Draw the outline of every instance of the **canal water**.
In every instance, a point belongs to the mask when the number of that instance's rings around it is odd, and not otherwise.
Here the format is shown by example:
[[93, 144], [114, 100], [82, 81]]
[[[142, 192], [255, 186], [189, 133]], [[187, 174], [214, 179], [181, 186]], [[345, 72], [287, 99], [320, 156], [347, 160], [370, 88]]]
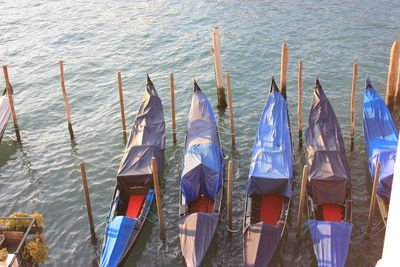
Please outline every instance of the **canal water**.
[[[44, 214], [49, 258], [44, 266], [92, 266], [99, 257], [101, 242], [95, 247], [91, 243], [80, 179], [79, 162], [85, 161], [97, 234], [103, 238], [105, 226], [104, 221], [111, 200], [117, 170], [124, 147], [121, 131], [117, 86], [117, 72], [122, 71], [127, 123], [133, 122], [146, 82], [146, 73], [150, 75], [163, 101], [168, 130], [165, 154], [166, 166], [162, 182], [167, 241], [160, 241], [158, 226], [148, 225], [127, 266], [183, 266], [178, 235], [178, 201], [182, 151], [194, 77], [215, 108], [216, 94], [212, 58], [210, 51], [212, 26], [220, 26], [223, 70], [231, 73], [237, 145], [233, 150], [226, 132], [229, 125], [228, 113], [214, 111], [220, 127], [226, 160], [234, 161], [234, 229], [241, 226], [252, 145], [272, 74], [279, 82], [281, 44], [287, 42], [289, 50], [288, 79], [288, 103], [293, 130], [297, 133], [297, 61], [303, 60], [303, 120], [306, 125], [316, 74], [337, 113], [346, 144], [353, 182], [353, 233], [346, 266], [373, 266], [381, 256], [384, 234], [383, 230], [372, 236], [365, 235], [371, 186], [362, 134], [362, 109], [364, 78], [369, 74], [379, 94], [384, 96], [390, 50], [393, 41], [399, 38], [399, 21], [400, 7], [396, 1], [178, 1], [0, 1], [0, 63], [8, 65], [10, 78], [15, 92], [15, 104], [22, 136], [22, 146], [16, 145], [14, 132], [10, 124], [0, 145], [0, 216], [18, 212], [38, 212]], [[295, 193], [288, 228], [274, 266], [316, 266], [309, 233], [305, 233], [301, 241], [294, 238], [301, 170], [304, 163], [304, 152], [297, 144], [298, 139], [295, 135]], [[204, 266], [242, 266], [242, 231], [229, 235], [225, 229], [226, 208], [224, 204], [216, 235]], [[350, 99], [353, 61], [360, 64], [357, 78], [355, 149], [350, 153], [349, 122]], [[59, 79], [59, 60], [64, 60], [65, 82], [70, 102], [76, 143], [70, 143]], [[170, 127], [169, 72], [174, 72], [175, 78], [178, 143], [173, 146]], [[374, 230], [379, 230], [377, 213]], [[1, 77], [0, 88], [5, 86]]]

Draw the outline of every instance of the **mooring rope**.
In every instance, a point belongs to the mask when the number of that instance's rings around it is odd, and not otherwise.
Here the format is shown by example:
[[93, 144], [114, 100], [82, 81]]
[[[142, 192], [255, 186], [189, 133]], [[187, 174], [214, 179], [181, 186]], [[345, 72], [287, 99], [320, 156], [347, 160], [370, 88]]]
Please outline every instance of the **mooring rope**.
[[[227, 226], [229, 225], [226, 225], [226, 228], [229, 232], [234, 233], [239, 232], [242, 227], [241, 225], [238, 229], [231, 229]], [[236, 220], [232, 221], [232, 224], [238, 221]]]

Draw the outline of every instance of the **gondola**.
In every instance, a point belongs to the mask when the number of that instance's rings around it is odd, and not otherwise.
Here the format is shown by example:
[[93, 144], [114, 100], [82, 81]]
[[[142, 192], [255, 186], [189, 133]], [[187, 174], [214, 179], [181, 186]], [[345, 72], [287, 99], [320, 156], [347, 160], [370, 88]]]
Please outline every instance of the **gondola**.
[[181, 180], [181, 189], [179, 205], [179, 234], [182, 253], [188, 267], [201, 266], [215, 233], [221, 207], [223, 186], [224, 160], [222, 151], [216, 122], [210, 104], [198, 85], [195, 81], [184, 149]]
[[150, 210], [155, 198], [155, 193], [153, 187], [153, 178], [151, 161], [154, 156], [157, 162], [158, 173], [162, 174], [165, 143], [165, 124], [162, 103], [152, 82], [147, 76], [147, 87], [143, 97], [122, 158], [118, 171], [116, 185], [114, 192], [106, 225], [106, 230], [100, 262], [100, 266], [121, 266], [126, 260], [138, 239], [143, 226], [151, 214]]
[[392, 184], [395, 161], [398, 141], [398, 131], [395, 123], [387, 106], [374, 89], [369, 78], [366, 79], [366, 88], [364, 94], [363, 119], [363, 126], [364, 140], [368, 157], [368, 166], [372, 181], [374, 178], [378, 162], [381, 162], [377, 193], [378, 206], [384, 223], [386, 223]]
[[317, 78], [314, 91], [310, 114], [308, 120], [308, 126], [305, 133], [306, 158], [308, 167], [307, 196], [308, 225], [311, 235], [318, 266], [343, 267], [345, 264], [352, 231], [351, 214], [351, 180], [349, 163], [346, 157], [345, 149], [340, 127], [334, 111], [321, 86]]
[[292, 143], [290, 131], [290, 124], [286, 101], [279, 91], [273, 77], [272, 79], [271, 86], [259, 124], [251, 158], [250, 171], [247, 187], [247, 193], [243, 225], [244, 230], [243, 235], [244, 246], [243, 250], [245, 266], [270, 266], [284, 233], [290, 206], [290, 200], [292, 195], [293, 161]]
[[6, 92], [6, 90], [5, 89], [1, 97], [0, 98], [0, 143], [1, 143], [3, 135], [7, 126], [9, 119], [11, 115], [11, 111], [10, 109], [8, 96]]

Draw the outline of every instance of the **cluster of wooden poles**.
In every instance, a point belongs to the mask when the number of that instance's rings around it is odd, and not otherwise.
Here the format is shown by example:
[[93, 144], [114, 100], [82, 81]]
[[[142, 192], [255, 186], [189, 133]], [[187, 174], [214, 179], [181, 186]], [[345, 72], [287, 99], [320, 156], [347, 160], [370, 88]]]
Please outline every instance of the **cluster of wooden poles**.
[[[212, 46], [211, 51], [214, 61], [214, 70], [217, 90], [218, 104], [218, 109], [224, 109], [229, 107], [229, 111], [230, 131], [232, 146], [236, 144], [231, 90], [230, 73], [226, 72], [226, 80], [228, 99], [228, 103], [226, 102], [221, 59], [219, 29], [214, 26], [212, 36]], [[395, 40], [391, 50], [386, 92], [386, 103], [391, 111], [393, 111], [395, 103], [400, 103], [400, 69], [399, 65], [400, 47], [400, 42]], [[350, 126], [351, 148], [354, 148], [355, 103], [357, 73], [358, 69], [357, 63], [353, 63], [353, 74], [351, 94], [350, 117]], [[92, 241], [96, 240], [86, 175], [85, 166], [81, 161], [80, 166], [82, 178], [83, 191], [88, 213]], [[64, 77], [64, 66], [63, 61], [60, 61], [60, 81], [65, 107], [69, 133], [72, 141], [75, 139], [72, 123], [70, 108], [65, 86]], [[156, 195], [156, 200], [161, 234], [165, 233], [164, 221], [162, 211], [161, 195], [155, 159], [153, 157], [152, 162], [154, 183]], [[15, 129], [17, 140], [20, 144], [21, 138], [16, 113], [13, 100], [7, 67], [7, 65], [3, 65], [3, 69], [7, 93]], [[302, 72], [303, 65], [302, 61], [298, 61], [298, 107], [297, 111], [299, 144], [302, 143]], [[232, 161], [228, 162], [228, 170], [227, 223], [228, 229], [231, 229], [232, 223], [232, 209], [233, 167]], [[281, 57], [280, 87], [282, 95], [286, 98], [286, 83], [288, 60], [288, 47], [286, 43], [283, 43]], [[174, 76], [171, 72], [169, 75], [170, 87], [171, 109], [172, 132], [173, 144], [177, 143], [176, 131], [174, 85]], [[117, 76], [123, 138], [126, 143], [126, 127], [121, 74], [119, 71]], [[304, 203], [305, 187], [307, 179], [308, 166], [304, 166], [303, 171], [303, 177], [301, 187], [299, 209], [297, 221], [297, 235], [299, 234], [300, 228], [301, 214], [304, 207]], [[377, 172], [375, 176], [371, 200], [370, 211], [368, 221], [368, 232], [371, 228], [371, 222], [373, 217], [376, 198], [377, 182], [377, 174], [379, 176], [380, 162], [377, 167]]]

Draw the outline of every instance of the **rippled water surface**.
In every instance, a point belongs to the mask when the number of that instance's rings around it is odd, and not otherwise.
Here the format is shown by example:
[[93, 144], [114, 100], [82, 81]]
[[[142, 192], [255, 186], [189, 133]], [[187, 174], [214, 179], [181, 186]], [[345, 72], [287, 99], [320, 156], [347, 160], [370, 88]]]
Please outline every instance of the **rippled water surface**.
[[[368, 175], [361, 127], [363, 78], [369, 73], [378, 92], [384, 94], [390, 50], [393, 41], [399, 38], [399, 21], [400, 7], [396, 1], [281, 1], [96, 1], [0, 1], [0, 64], [8, 64], [10, 78], [15, 91], [15, 103], [23, 142], [21, 147], [16, 144], [13, 128], [9, 125], [0, 148], [0, 216], [19, 211], [43, 213], [46, 221], [46, 237], [50, 252], [46, 266], [89, 266], [98, 259], [101, 245], [92, 246], [81, 188], [79, 161], [85, 161], [97, 234], [102, 239], [105, 226], [102, 222], [107, 213], [115, 182], [115, 176], [124, 146], [121, 134], [117, 87], [117, 72], [122, 71], [127, 123], [133, 122], [149, 73], [163, 101], [167, 124], [170, 125], [169, 72], [175, 73], [178, 143], [175, 147], [168, 128], [163, 194], [167, 232], [166, 243], [159, 239], [158, 226], [148, 225], [130, 260], [129, 266], [183, 266], [178, 237], [178, 199], [181, 158], [194, 76], [215, 108], [216, 96], [212, 59], [210, 52], [212, 26], [219, 25], [221, 34], [223, 70], [231, 73], [237, 140], [236, 151], [231, 148], [229, 135], [221, 134], [226, 158], [234, 161], [234, 226], [240, 227], [244, 204], [246, 183], [252, 146], [272, 73], [279, 79], [281, 42], [288, 42], [289, 51], [288, 100], [293, 128], [297, 131], [297, 60], [303, 60], [304, 122], [308, 115], [314, 81], [317, 74], [337, 113], [346, 143], [349, 149], [349, 120], [352, 62], [359, 62], [359, 75], [356, 100], [356, 140], [354, 152], [348, 154], [353, 176], [354, 228], [346, 266], [373, 266], [380, 257], [384, 236], [383, 231], [370, 238], [365, 235], [371, 183]], [[299, 242], [295, 237], [295, 221], [300, 183], [299, 175], [304, 161], [302, 149], [296, 149], [296, 167], [295, 194], [287, 233], [275, 266], [316, 266], [308, 232]], [[242, 241], [240, 232], [229, 236], [225, 228], [225, 204], [215, 238], [205, 266], [242, 266]], [[70, 143], [59, 79], [58, 60], [64, 60], [66, 86], [70, 101], [76, 144]], [[215, 111], [220, 127], [229, 127], [228, 114]], [[1, 78], [0, 87], [5, 87]]]

